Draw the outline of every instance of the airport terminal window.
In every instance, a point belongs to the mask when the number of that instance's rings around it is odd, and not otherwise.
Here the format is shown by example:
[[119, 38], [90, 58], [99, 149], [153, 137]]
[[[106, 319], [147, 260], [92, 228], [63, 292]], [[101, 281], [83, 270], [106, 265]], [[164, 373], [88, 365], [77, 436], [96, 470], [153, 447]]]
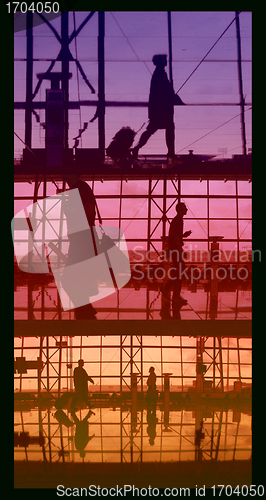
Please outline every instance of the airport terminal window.
[[[29, 57], [30, 33], [26, 30], [14, 34], [14, 54], [14, 157], [14, 213], [22, 212], [28, 216], [17, 223], [16, 242], [21, 254], [37, 258], [36, 252], [31, 253], [33, 231], [36, 244], [44, 243], [40, 251], [44, 256], [51, 240], [67, 255], [69, 247], [65, 215], [60, 204], [46, 218], [42, 209], [43, 199], [52, 196], [56, 204], [61, 190], [67, 186], [61, 173], [78, 171], [94, 193], [105, 226], [114, 226], [125, 232], [132, 277], [123, 288], [93, 303], [98, 321], [79, 322], [73, 309], [64, 311], [53, 273], [25, 273], [14, 258], [14, 307], [15, 329], [14, 346], [15, 462], [29, 466], [30, 462], [70, 466], [89, 464], [152, 463], [186, 462], [196, 468], [209, 462], [222, 484], [231, 484], [218, 475], [218, 469], [240, 461], [248, 469], [252, 452], [251, 437], [252, 343], [249, 327], [252, 314], [252, 259], [251, 84], [251, 12], [127, 12], [72, 12], [33, 27], [33, 60]], [[134, 147], [148, 125], [148, 97], [154, 67], [152, 56], [167, 53], [167, 75], [184, 104], [174, 107], [175, 157], [168, 159], [165, 129], [159, 129], [139, 151], [138, 160], [124, 166], [107, 155], [106, 149], [121, 126], [130, 126], [136, 133]], [[52, 85], [48, 67], [67, 83], [59, 53], [62, 47], [51, 26], [60, 34], [66, 17], [68, 22], [69, 66], [67, 121], [64, 140], [72, 159], [62, 160], [64, 168], [50, 167], [46, 160], [47, 144], [46, 131], [51, 109], [46, 112], [46, 92]], [[169, 230], [178, 202], [185, 203], [184, 232], [191, 230], [191, 235], [183, 237], [186, 265], [179, 298], [175, 304], [167, 273], [173, 266], [169, 251]], [[93, 412], [81, 401], [73, 412], [74, 372], [80, 358], [93, 382], [87, 388]], [[147, 404], [147, 380], [152, 366], [157, 376], [155, 412]], [[81, 449], [78, 444], [77, 430], [86, 422], [86, 445]], [[242, 61], [238, 62], [236, 22], [240, 18]], [[243, 102], [239, 85], [239, 62], [242, 66]], [[219, 264], [212, 258], [219, 249]], [[197, 441], [197, 433], [202, 425], [203, 434]], [[32, 83], [26, 76], [32, 67]], [[30, 93], [35, 91], [38, 86], [29, 108]], [[31, 444], [25, 447], [25, 437], [29, 436]], [[222, 336], [223, 320], [228, 320]], [[40, 72], [46, 77], [41, 83]]]

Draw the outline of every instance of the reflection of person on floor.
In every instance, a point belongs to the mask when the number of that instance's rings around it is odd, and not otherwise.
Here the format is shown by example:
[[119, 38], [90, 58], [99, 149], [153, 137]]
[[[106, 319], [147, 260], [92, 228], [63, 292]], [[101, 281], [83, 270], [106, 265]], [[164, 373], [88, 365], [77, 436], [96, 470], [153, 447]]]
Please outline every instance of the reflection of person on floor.
[[156, 376], [155, 372], [154, 367], [151, 366], [149, 369], [149, 376], [147, 380], [147, 384], [148, 388], [146, 396], [147, 407], [148, 409], [152, 408], [155, 409], [156, 407], [157, 396], [156, 383]]
[[147, 431], [149, 438], [149, 443], [152, 447], [154, 444], [154, 443], [156, 436], [156, 424], [158, 421], [157, 417], [156, 416], [156, 410], [150, 411], [152, 410], [148, 410], [147, 415], [147, 421], [148, 425], [147, 427]]
[[[165, 296], [170, 299], [170, 290], [173, 289], [172, 302], [173, 319], [181, 319], [180, 312], [181, 307], [187, 303], [187, 301], [181, 297], [182, 279], [182, 274], [185, 270], [185, 266], [183, 246], [183, 238], [187, 238], [191, 234], [191, 230], [184, 232], [184, 223], [183, 218], [187, 212], [187, 208], [185, 203], [179, 202], [176, 206], [177, 215], [173, 219], [170, 224], [169, 235], [168, 240], [170, 257], [172, 262], [171, 279], [167, 282], [162, 291]], [[163, 315], [163, 310], [161, 315], [164, 320]]]
[[86, 453], [85, 449], [90, 440], [96, 435], [89, 436], [89, 427], [88, 418], [95, 413], [90, 410], [87, 414], [85, 418], [83, 420], [79, 420], [76, 415], [74, 411], [71, 412], [71, 414], [76, 426], [75, 435], [75, 446], [78, 451], [79, 451], [80, 455], [80, 457], [84, 458]]
[[78, 400], [82, 400], [86, 403], [89, 408], [91, 408], [91, 405], [88, 396], [88, 381], [90, 381], [93, 385], [94, 383], [93, 379], [89, 376], [84, 368], [83, 369], [84, 364], [84, 360], [80, 359], [78, 362], [78, 366], [74, 370], [74, 379], [75, 393], [72, 399], [71, 408], [74, 409], [75, 405]]
[[201, 431], [203, 431], [203, 421], [201, 421], [200, 424], [200, 428], [195, 430], [195, 459], [201, 461], [202, 459], [203, 454], [203, 450], [201, 448], [201, 444], [205, 437], [205, 433]]
[[[75, 232], [75, 226], [79, 215], [76, 210], [76, 207], [70, 206], [69, 202], [65, 201], [63, 205], [67, 220], [69, 247], [68, 258], [66, 266], [70, 266], [91, 258], [97, 255], [97, 250], [96, 235], [94, 230], [96, 213], [96, 201], [92, 190], [88, 184], [80, 179], [78, 175], [74, 174], [64, 174], [63, 178], [68, 184], [70, 189], [78, 189], [89, 227], [83, 231]], [[97, 312], [90, 302], [85, 305], [75, 307], [75, 315], [76, 319], [96, 319]], [[66, 291], [73, 303], [75, 306], [75, 298], [72, 299], [73, 287], [72, 283], [68, 283], [63, 272], [62, 279], [62, 286]], [[89, 283], [90, 296], [98, 295], [98, 288], [96, 283]]]

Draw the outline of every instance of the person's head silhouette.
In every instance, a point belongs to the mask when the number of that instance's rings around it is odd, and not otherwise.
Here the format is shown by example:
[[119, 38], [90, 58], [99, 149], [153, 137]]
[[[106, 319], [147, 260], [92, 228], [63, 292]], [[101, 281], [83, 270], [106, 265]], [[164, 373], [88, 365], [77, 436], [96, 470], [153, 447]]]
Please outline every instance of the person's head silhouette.
[[163, 54], [156, 54], [158, 55], [154, 55], [152, 61], [156, 67], [160, 67], [164, 68], [167, 64], [167, 55]]
[[186, 203], [180, 202], [178, 204], [177, 202], [176, 208], [175, 206], [177, 214], [182, 215], [180, 216], [184, 216], [187, 212], [188, 209], [187, 208], [185, 204]]

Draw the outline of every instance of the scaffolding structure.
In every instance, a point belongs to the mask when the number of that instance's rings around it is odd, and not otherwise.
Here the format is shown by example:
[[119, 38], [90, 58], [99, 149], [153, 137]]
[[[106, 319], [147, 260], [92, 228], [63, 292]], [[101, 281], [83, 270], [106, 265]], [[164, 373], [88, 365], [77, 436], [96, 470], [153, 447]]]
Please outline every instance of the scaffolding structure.
[[[201, 175], [190, 177], [176, 174], [176, 176], [148, 174], [146, 180], [142, 179], [142, 194], [134, 194], [138, 185], [138, 177], [116, 175], [113, 179], [101, 177], [101, 180], [94, 177], [90, 183], [100, 208], [103, 202], [110, 200], [111, 215], [101, 210], [101, 215], [104, 225], [115, 225], [125, 232], [131, 262], [132, 278], [125, 289], [116, 291], [116, 298], [112, 303], [101, 301], [98, 306], [101, 319], [137, 318], [148, 319], [158, 319], [162, 303], [160, 288], [164, 282], [163, 273], [167, 272], [167, 259], [160, 260], [161, 255], [166, 255], [165, 247], [170, 221], [175, 212], [174, 208], [178, 199], [184, 200], [189, 210], [189, 215], [185, 220], [186, 226], [193, 228], [192, 236], [185, 242], [189, 257], [187, 265], [189, 269], [211, 263], [210, 254], [213, 234], [222, 228], [224, 235], [220, 248], [230, 244], [232, 249], [224, 253], [222, 260], [223, 267], [230, 266], [234, 266], [234, 274], [230, 280], [219, 279], [219, 291], [230, 291], [235, 294], [229, 310], [220, 306], [219, 317], [242, 319], [246, 312], [248, 319], [252, 307], [243, 306], [241, 299], [241, 290], [251, 290], [251, 266], [252, 262], [251, 241], [251, 193], [250, 176], [245, 175], [229, 176], [222, 180], [220, 175], [205, 178]], [[73, 313], [63, 313], [59, 297], [52, 275], [37, 279], [23, 273], [15, 276], [15, 286], [19, 288], [23, 284], [27, 289], [27, 302], [17, 301], [15, 296], [15, 318], [57, 319], [73, 317]], [[53, 196], [55, 207], [57, 203], [55, 187], [51, 182], [38, 180], [38, 184], [33, 193], [25, 196], [15, 194], [15, 203], [28, 203], [32, 200], [35, 213], [30, 213], [32, 226], [37, 228], [35, 232], [35, 244], [55, 242], [60, 247], [67, 242], [67, 238], [62, 238], [62, 228], [66, 221], [62, 208], [51, 219], [50, 204], [48, 216], [45, 212], [45, 199], [48, 194]], [[210, 281], [207, 275], [202, 272], [202, 280], [184, 280], [184, 286], [191, 291], [190, 298], [198, 291], [205, 290], [205, 308], [193, 311], [193, 306], [188, 305], [185, 309], [201, 319], [211, 318]], [[18, 244], [27, 245], [29, 255], [32, 244], [28, 233], [16, 230], [15, 239]], [[129, 293], [140, 303], [138, 307], [126, 306]], [[231, 217], [224, 217], [222, 212], [225, 204], [231, 207]], [[218, 213], [213, 204], [219, 200], [222, 207]], [[228, 189], [229, 185], [230, 194], [218, 194], [219, 191]], [[202, 194], [191, 194], [192, 189], [201, 190]], [[198, 207], [202, 215], [196, 217], [194, 212]], [[238, 270], [241, 275], [248, 279], [236, 279]], [[110, 194], [97, 194], [106, 189], [110, 190]], [[146, 291], [140, 302], [137, 297]], [[137, 203], [137, 208], [131, 207], [131, 203]], [[160, 272], [155, 271], [156, 267], [162, 267]], [[217, 317], [217, 304], [214, 313]], [[138, 237], [135, 233], [139, 226]], [[129, 208], [132, 218], [128, 216]]]

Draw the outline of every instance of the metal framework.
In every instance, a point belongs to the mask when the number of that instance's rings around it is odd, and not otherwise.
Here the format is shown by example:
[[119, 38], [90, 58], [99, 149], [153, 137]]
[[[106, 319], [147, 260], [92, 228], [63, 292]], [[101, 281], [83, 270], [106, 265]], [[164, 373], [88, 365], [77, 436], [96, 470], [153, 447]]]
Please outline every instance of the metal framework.
[[26, 361], [38, 358], [40, 363], [39, 368], [34, 370], [29, 366], [29, 371], [15, 373], [15, 389], [23, 392], [29, 390], [29, 382], [33, 391], [60, 394], [64, 391], [73, 389], [73, 375], [74, 363], [80, 358], [84, 358], [86, 367], [95, 381], [97, 390], [101, 392], [111, 391], [130, 392], [132, 387], [132, 375], [136, 377], [137, 388], [142, 394], [146, 389], [146, 378], [151, 365], [156, 367], [158, 387], [162, 390], [164, 385], [163, 380], [164, 373], [172, 373], [170, 378], [173, 391], [179, 391], [183, 392], [190, 390], [201, 393], [216, 392], [224, 393], [233, 388], [235, 382], [249, 386], [251, 385], [251, 340], [247, 338], [193, 337], [178, 336], [174, 337], [167, 336], [149, 337], [142, 335], [130, 336], [123, 335], [119, 336], [89, 336], [58, 336], [54, 337], [48, 336], [35, 339], [31, 337], [15, 338], [15, 359], [24, 357]]
[[[244, 280], [236, 280], [235, 275], [231, 281], [233, 296], [229, 309], [220, 304], [220, 310], [216, 311], [216, 316], [226, 318], [249, 318], [250, 306], [242, 304], [241, 295], [249, 293], [251, 274], [251, 187], [248, 177], [219, 179], [215, 178], [188, 179], [177, 175], [164, 177], [149, 174], [146, 180], [142, 180], [142, 193], [135, 194], [138, 184], [138, 179], [118, 176], [114, 179], [94, 179], [90, 182], [100, 208], [103, 201], [111, 200], [111, 211], [107, 214], [100, 210], [104, 225], [114, 225], [124, 230], [129, 250], [134, 276], [130, 283], [130, 287], [116, 292], [116, 299], [112, 306], [109, 301], [99, 303], [98, 309], [102, 319], [136, 318], [159, 319], [162, 302], [160, 287], [163, 283], [162, 274], [166, 269], [156, 274], [152, 266], [160, 264], [160, 256], [164, 248], [170, 220], [175, 214], [174, 208], [178, 199], [184, 200], [189, 210], [188, 215], [185, 219], [186, 227], [194, 229], [192, 236], [187, 240], [185, 249], [190, 253], [189, 267], [203, 265], [203, 260], [210, 263], [211, 237], [223, 228], [225, 234], [221, 246], [231, 245], [231, 249], [223, 260], [228, 259], [227, 265], [232, 264], [238, 269], [247, 268], [249, 278]], [[21, 304], [21, 278], [19, 274], [15, 280], [19, 292], [15, 295], [15, 318], [59, 319], [73, 316], [69, 313], [63, 313], [58, 294], [53, 281], [49, 278], [38, 283], [31, 278], [24, 280], [28, 298], [27, 304]], [[31, 194], [24, 196], [15, 194], [15, 203], [39, 202], [38, 213], [31, 213], [32, 225], [36, 227], [35, 240], [37, 244], [42, 240], [48, 242], [52, 241], [59, 246], [63, 243], [62, 235], [64, 216], [62, 210], [53, 218], [45, 213], [45, 196], [53, 195], [56, 204], [55, 188], [51, 182], [39, 182]], [[184, 309], [184, 317], [207, 319], [210, 315], [210, 292], [203, 279], [193, 284], [189, 281], [184, 283], [184, 288], [190, 291], [188, 305]], [[198, 292], [205, 296], [205, 311], [194, 306], [193, 301]], [[29, 236], [18, 230], [15, 235], [17, 243], [25, 244]], [[142, 304], [138, 307], [126, 306], [129, 296]], [[223, 207], [226, 203], [231, 209], [231, 217], [223, 217]], [[213, 203], [219, 200], [221, 205], [220, 213], [213, 209]], [[217, 194], [229, 187], [230, 194]], [[141, 296], [146, 288], [146, 295], [140, 302], [137, 295]], [[202, 194], [191, 194], [192, 190], [201, 191]], [[145, 254], [151, 256], [150, 261], [144, 258]], [[147, 265], [150, 265], [150, 272], [147, 276]], [[230, 238], [226, 235], [230, 226]], [[244, 283], [247, 291], [242, 293]], [[31, 239], [27, 250], [30, 252]], [[106, 187], [112, 194], [106, 193]], [[135, 233], [138, 226], [138, 238]], [[228, 281], [228, 292], [231, 287]], [[161, 267], [168, 265], [166, 261]], [[36, 286], [40, 288], [36, 294]], [[201, 215], [196, 215], [195, 210]], [[16, 301], [17, 295], [20, 300]]]
[[[85, 18], [78, 28], [76, 27], [75, 12], [74, 14], [74, 31], [69, 33], [69, 12], [64, 12], [61, 16], [61, 34], [57, 31], [51, 23], [40, 14], [41, 19], [46, 23], [52, 33], [60, 44], [59, 54], [52, 59], [45, 59], [51, 62], [46, 71], [40, 79], [33, 92], [33, 67], [38, 58], [34, 58], [33, 49], [34, 40], [33, 17], [32, 12], [27, 12], [27, 21], [26, 68], [26, 102], [14, 102], [15, 109], [25, 109], [25, 141], [26, 147], [31, 148], [32, 140], [32, 114], [38, 117], [35, 110], [44, 109], [47, 103], [33, 101], [39, 90], [44, 78], [51, 78], [52, 70], [56, 62], [60, 60], [62, 67], [61, 81], [64, 98], [64, 147], [68, 149], [68, 109], [79, 109], [83, 106], [97, 106], [98, 130], [98, 145], [102, 161], [105, 155], [105, 107], [140, 107], [147, 106], [147, 102], [139, 101], [109, 101], [105, 99], [105, 12], [101, 11], [97, 13], [92, 11]], [[80, 74], [92, 93], [96, 92], [89, 81], [77, 57], [73, 56], [70, 50], [70, 43], [76, 39], [82, 30], [96, 14], [98, 17], [97, 55], [98, 63], [98, 101], [90, 100], [69, 101], [69, 63], [74, 61]], [[192, 106], [225, 105], [240, 106], [241, 114], [242, 154], [247, 156], [247, 146], [245, 122], [245, 109], [251, 104], [245, 102], [243, 87], [240, 25], [239, 18], [241, 13], [236, 11], [235, 16], [224, 32], [194, 70], [193, 74], [219, 40], [234, 22], [236, 29], [238, 81], [239, 86], [239, 103], [193, 103]], [[172, 46], [173, 42], [171, 12], [167, 12], [167, 26], [169, 73], [170, 80], [173, 84], [172, 53]], [[180, 88], [184, 86], [185, 82]]]
[[[217, 279], [213, 287], [210, 279], [183, 283], [182, 292], [189, 303], [181, 311], [182, 320], [233, 319], [249, 323], [251, 312], [251, 169], [248, 161], [245, 122], [245, 102], [242, 83], [239, 12], [235, 12], [239, 93], [241, 120], [242, 159], [238, 165], [229, 162], [195, 164], [191, 158], [176, 172], [165, 171], [165, 157], [141, 157], [143, 171], [126, 172], [110, 167], [105, 157], [105, 110], [110, 107], [145, 107], [147, 102], [105, 100], [105, 12], [98, 12], [97, 56], [98, 60], [98, 100], [79, 100], [74, 102], [69, 99], [69, 62], [74, 60], [80, 73], [90, 90], [94, 91], [79, 62], [70, 52], [70, 44], [96, 13], [90, 12], [79, 27], [69, 34], [69, 12], [61, 15], [61, 35], [47, 22], [60, 44], [60, 50], [44, 75], [50, 79], [56, 60], [61, 62], [64, 126], [64, 150], [68, 149], [69, 110], [97, 104], [98, 132], [98, 150], [101, 162], [99, 170], [84, 172], [83, 179], [91, 185], [99, 205], [110, 200], [110, 213], [101, 213], [104, 223], [117, 226], [125, 232], [130, 254], [132, 271], [136, 273], [136, 247], [152, 257], [152, 278], [147, 277], [147, 258], [140, 262], [146, 278], [134, 280], [111, 298], [96, 305], [100, 320], [144, 320], [141, 331], [124, 331], [115, 332], [111, 321], [105, 321], [106, 337], [90, 324], [80, 332], [78, 322], [60, 320], [74, 320], [74, 312], [63, 312], [55, 284], [49, 275], [38, 281], [16, 273], [15, 278], [15, 396], [19, 402], [16, 416], [17, 431], [45, 437], [41, 442], [16, 448], [16, 459], [71, 462], [83, 461], [75, 447], [74, 424], [67, 426], [57, 421], [51, 408], [55, 398], [73, 389], [73, 368], [78, 359], [84, 358], [85, 366], [96, 383], [96, 391], [90, 393], [97, 409], [95, 418], [89, 420], [89, 436], [95, 436], [86, 449], [86, 460], [100, 462], [126, 462], [202, 460], [232, 460], [238, 457], [250, 458], [251, 448], [249, 444], [250, 427], [241, 426], [241, 417], [250, 425], [251, 355], [251, 334], [236, 333], [230, 337], [216, 334], [195, 333], [197, 327], [189, 325], [185, 334], [179, 322], [155, 336], [155, 329], [166, 327], [166, 323], [150, 320], [159, 320], [164, 300], [161, 293], [163, 279], [154, 279], [155, 261], [166, 250], [169, 222], [175, 214], [174, 208], [177, 201], [184, 200], [189, 210], [185, 223], [188, 229], [193, 226], [193, 235], [187, 242], [187, 250], [194, 250], [190, 268], [199, 267], [202, 263], [197, 251], [211, 252], [214, 235], [224, 236], [221, 246], [228, 244], [233, 257], [228, 261], [237, 271], [246, 266], [250, 279], [229, 280], [223, 289]], [[31, 170], [26, 161], [15, 167], [15, 205], [20, 208], [56, 195], [56, 188], [62, 181], [61, 172], [38, 167]], [[42, 77], [33, 92], [33, 37], [32, 14], [27, 12], [26, 102], [15, 102], [15, 110], [25, 109], [25, 147], [32, 155], [32, 115], [47, 105], [42, 101], [34, 101], [42, 82]], [[49, 224], [44, 212], [31, 214], [31, 220], [42, 235], [42, 241], [51, 241], [51, 229], [56, 243], [62, 244], [64, 217], [62, 210]], [[155, 419], [151, 419], [143, 404], [146, 390], [146, 378], [150, 365], [155, 365], [160, 396]], [[167, 12], [170, 81], [173, 81], [171, 13]], [[36, 322], [36, 335], [27, 336], [19, 320], [25, 320], [30, 330]], [[46, 320], [57, 320], [48, 334], [42, 334], [41, 330]], [[33, 409], [31, 421], [24, 418], [23, 405], [30, 403]], [[72, 334], [62, 334], [63, 323], [72, 323]], [[28, 237], [20, 233], [16, 241], [22, 245], [28, 245]], [[231, 208], [231, 217], [223, 215], [223, 203]], [[213, 210], [213, 202], [220, 200], [221, 211]], [[86, 416], [82, 408], [76, 418], [81, 422]], [[156, 432], [155, 449], [148, 441]], [[52, 404], [43, 412], [45, 398]], [[25, 195], [16, 191], [23, 183]], [[243, 266], [242, 256], [249, 255], [247, 263]], [[233, 235], [226, 231], [228, 226], [234, 227]], [[235, 403], [241, 395], [241, 406]], [[243, 436], [248, 444], [243, 445]], [[119, 401], [115, 407], [116, 396]]]

